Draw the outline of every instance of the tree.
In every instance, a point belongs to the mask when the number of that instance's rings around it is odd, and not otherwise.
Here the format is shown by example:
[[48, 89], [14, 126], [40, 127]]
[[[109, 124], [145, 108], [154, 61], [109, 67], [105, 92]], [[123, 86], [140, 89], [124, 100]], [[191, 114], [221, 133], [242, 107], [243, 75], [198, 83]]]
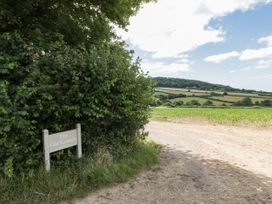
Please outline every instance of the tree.
[[265, 101], [261, 101], [260, 104], [261, 106], [265, 106], [268, 107], [272, 106], [272, 100], [263, 100]]
[[[100, 146], [104, 146], [116, 157], [123, 155], [134, 148], [138, 140], [142, 138], [142, 129], [148, 121], [149, 113], [149, 105], [152, 101], [152, 82], [140, 69], [140, 59], [133, 60], [132, 52], [125, 49], [126, 45], [115, 36], [112, 27], [112, 23], [123, 28], [128, 24], [129, 17], [135, 14], [145, 0], [122, 0], [102, 1], [92, 0], [86, 1], [26, 0], [22, 1], [4, 0], [0, 2], [0, 173], [4, 173], [7, 168], [16, 172], [27, 172], [36, 169], [42, 161], [42, 151], [41, 130], [47, 128], [52, 132], [58, 132], [73, 128], [75, 123], [81, 123], [83, 132], [83, 146], [86, 154], [96, 151]], [[69, 159], [68, 154], [57, 154], [56, 160]]]
[[192, 100], [188, 102], [185, 104], [188, 106], [200, 106], [201, 104], [196, 100]]
[[78, 45], [83, 42], [84, 42], [86, 46], [105, 40], [109, 40], [113, 34], [111, 23], [123, 28], [124, 28], [128, 25], [130, 17], [136, 14], [142, 3], [148, 2], [151, 0], [113, 0], [109, 1], [91, 0], [71, 0], [67, 1], [45, 0], [25, 0], [21, 1], [9, 0], [2, 0], [0, 4], [1, 11], [0, 14], [0, 33], [9, 33], [19, 31], [26, 36], [32, 31], [38, 29], [43, 33], [58, 33], [64, 36], [64, 40], [68, 43], [74, 45]]
[[[156, 83], [156, 87], [170, 87], [175, 88], [194, 89], [205, 90], [210, 91], [214, 91], [216, 92], [221, 91], [225, 93], [230, 92], [238, 92], [253, 93], [257, 91], [251, 90], [239, 89], [228, 86], [216, 84], [209, 83], [195, 80], [182, 79], [178, 78], [158, 77], [153, 78], [153, 79]], [[220, 96], [220, 95], [221, 94], [217, 95]]]
[[244, 97], [242, 100], [238, 101], [235, 103], [234, 104], [234, 105], [239, 106], [252, 106], [253, 104], [253, 103], [250, 97]]
[[209, 100], [208, 100], [202, 105], [207, 106], [213, 106], [213, 102]]
[[183, 106], [184, 104], [184, 102], [180, 100], [175, 102], [176, 104], [176, 106]]

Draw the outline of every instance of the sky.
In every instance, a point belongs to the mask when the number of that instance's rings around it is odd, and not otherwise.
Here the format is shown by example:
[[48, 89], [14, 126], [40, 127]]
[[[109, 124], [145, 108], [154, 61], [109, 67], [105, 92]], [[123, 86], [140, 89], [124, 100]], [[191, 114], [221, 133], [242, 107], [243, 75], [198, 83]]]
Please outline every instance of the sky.
[[199, 80], [213, 83], [229, 85], [238, 88], [242, 88], [266, 91], [272, 91], [272, 0], [193, 0], [189, 1], [181, 0], [158, 0], [157, 3], [150, 3], [143, 6], [136, 16], [131, 18], [128, 31], [120, 30], [116, 30], [120, 35], [128, 44], [130, 49], [135, 50], [135, 55], [142, 59], [142, 69], [150, 75], [154, 77], [158, 76], [182, 78]]

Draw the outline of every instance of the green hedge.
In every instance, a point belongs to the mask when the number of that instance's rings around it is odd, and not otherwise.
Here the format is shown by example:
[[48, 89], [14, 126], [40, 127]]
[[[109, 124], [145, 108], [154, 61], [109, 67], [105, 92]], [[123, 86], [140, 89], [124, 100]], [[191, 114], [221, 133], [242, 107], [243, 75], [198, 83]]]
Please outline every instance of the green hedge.
[[[72, 48], [65, 43], [61, 35], [51, 36], [47, 39], [36, 29], [27, 40], [15, 32], [0, 35], [0, 173], [10, 176], [18, 172], [31, 172], [41, 165], [43, 157], [42, 146], [42, 129], [47, 128], [51, 132], [57, 132], [72, 129], [76, 123], [82, 123], [83, 143], [83, 150], [85, 154], [94, 152], [101, 146], [105, 147], [117, 157], [124, 154], [132, 148], [136, 141], [142, 137], [141, 130], [148, 120], [149, 114], [149, 105], [152, 99], [151, 81], [139, 70], [139, 61], [132, 62], [133, 57], [131, 53], [125, 50], [121, 42], [101, 43], [88, 50], [84, 47]], [[55, 155], [53, 160], [60, 161], [73, 153], [69, 150]]]

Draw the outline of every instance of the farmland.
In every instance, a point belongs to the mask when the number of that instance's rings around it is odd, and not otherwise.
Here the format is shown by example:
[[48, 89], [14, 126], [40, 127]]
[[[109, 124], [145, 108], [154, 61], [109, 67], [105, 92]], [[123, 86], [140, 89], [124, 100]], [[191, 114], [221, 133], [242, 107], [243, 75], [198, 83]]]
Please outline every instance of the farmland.
[[249, 93], [245, 92], [238, 92], [215, 90], [204, 90], [194, 89], [176, 88], [156, 87], [154, 96], [156, 100], [155, 101], [154, 106], [166, 106], [173, 107], [188, 106], [192, 107], [198, 106], [196, 107], [203, 106], [208, 107], [215, 106], [219, 107], [226, 106], [259, 106], [272, 107], [272, 94], [263, 94], [260, 92], [253, 92]]
[[152, 112], [152, 120], [163, 121], [181, 121], [185, 119], [189, 119], [206, 120], [212, 123], [220, 124], [241, 125], [246, 125], [262, 127], [267, 127], [272, 125], [272, 108], [173, 108], [161, 107], [159, 108], [154, 108]]
[[182, 79], [168, 78], [153, 78], [156, 82], [157, 87], [155, 88], [154, 97], [155, 98], [153, 106], [152, 119], [162, 121], [182, 121], [190, 119], [205, 120], [213, 123], [222, 124], [240, 125], [269, 126], [272, 124], [272, 93], [259, 91], [233, 88], [229, 86], [208, 83], [199, 81]]

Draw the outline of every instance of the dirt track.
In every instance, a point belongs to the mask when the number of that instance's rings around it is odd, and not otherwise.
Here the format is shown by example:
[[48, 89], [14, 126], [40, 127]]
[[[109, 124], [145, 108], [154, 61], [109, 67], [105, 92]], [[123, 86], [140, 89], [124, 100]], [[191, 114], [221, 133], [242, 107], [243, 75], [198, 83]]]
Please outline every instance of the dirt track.
[[100, 203], [114, 203], [118, 204], [135, 203], [170, 203], [198, 203], [202, 204], [207, 203], [272, 203], [272, 130], [266, 130], [225, 126], [215, 126], [208, 124], [200, 125], [196, 123], [179, 124], [171, 123], [151, 122], [147, 127], [151, 138], [165, 146], [161, 155], [162, 160], [160, 166], [156, 167], [151, 171], [143, 173], [136, 178], [127, 183], [104, 189], [91, 194], [86, 198], [74, 202], [79, 204]]

